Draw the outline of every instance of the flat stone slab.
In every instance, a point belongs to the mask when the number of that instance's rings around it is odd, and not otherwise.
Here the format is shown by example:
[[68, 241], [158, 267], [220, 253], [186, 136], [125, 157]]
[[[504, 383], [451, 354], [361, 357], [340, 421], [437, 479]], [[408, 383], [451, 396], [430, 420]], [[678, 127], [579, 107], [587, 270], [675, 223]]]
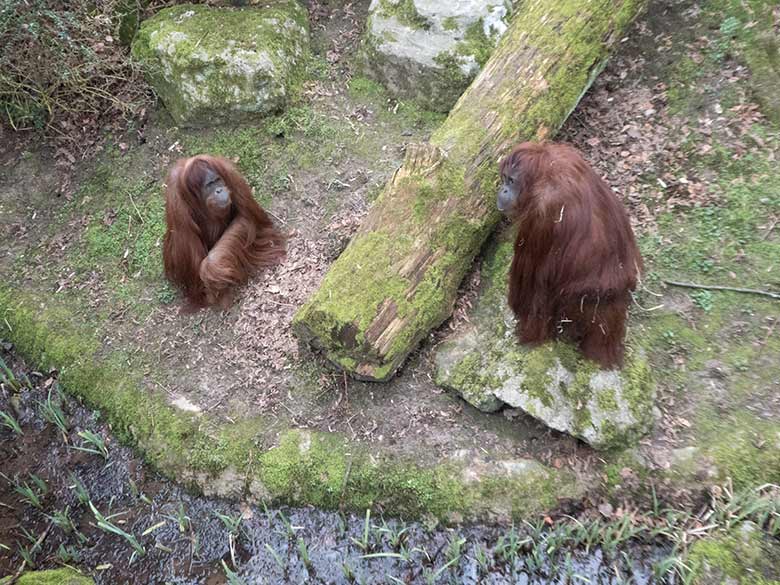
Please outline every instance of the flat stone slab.
[[437, 384], [456, 392], [478, 409], [492, 413], [506, 405], [521, 409], [554, 429], [576, 436], [598, 449], [630, 446], [651, 429], [654, 419], [654, 385], [644, 353], [634, 344], [628, 344], [625, 367], [621, 370], [604, 371], [581, 357], [573, 346], [559, 342], [529, 349], [518, 344], [514, 333], [515, 321], [506, 301], [506, 281], [513, 248], [511, 235], [505, 234], [482, 266], [483, 287], [470, 317], [470, 323], [464, 331], [457, 332], [439, 346], [435, 356]]
[[453, 0], [446, 2], [435, 0], [372, 0], [366, 32], [363, 40], [362, 57], [364, 73], [382, 84], [397, 97], [417, 100], [430, 109], [448, 112], [488, 59], [498, 40], [506, 30], [512, 3], [504, 0]]
[[230, 121], [234, 122], [256, 115], [266, 114], [282, 109], [286, 104], [309, 55], [308, 19], [305, 9], [293, 0], [276, 0], [265, 6], [238, 9], [186, 4], [165, 9], [143, 22], [132, 44], [132, 54], [146, 69], [148, 78], [168, 111], [179, 125], [204, 126]]

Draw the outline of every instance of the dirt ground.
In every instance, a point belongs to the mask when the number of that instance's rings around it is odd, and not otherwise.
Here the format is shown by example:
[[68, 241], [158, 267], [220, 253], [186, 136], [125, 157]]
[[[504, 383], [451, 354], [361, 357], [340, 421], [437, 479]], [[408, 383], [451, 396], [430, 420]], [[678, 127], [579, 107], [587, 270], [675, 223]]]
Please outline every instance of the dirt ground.
[[[13, 190], [4, 203], [26, 219], [3, 222], [3, 239], [13, 243], [5, 251], [4, 268], [15, 264], [14, 278], [41, 282], [56, 295], [83, 298], [82, 313], [107, 312], [111, 322], [100, 330], [107, 348], [127, 348], [132, 366], [154, 371], [149, 389], [166, 392], [172, 403], [186, 410], [207, 413], [227, 422], [263, 414], [273, 419], [266, 440], [273, 445], [275, 428], [300, 427], [340, 432], [355, 440], [373, 442], [432, 461], [463, 448], [498, 448], [509, 455], [528, 456], [549, 432], [529, 418], [524, 425], [503, 417], [487, 417], [433, 385], [427, 349], [416, 353], [395, 381], [381, 385], [353, 382], [298, 344], [289, 327], [293, 315], [316, 288], [330, 264], [343, 249], [375, 196], [401, 161], [407, 143], [425, 141], [441, 116], [396, 113], [400, 104], [383, 96], [367, 104], [348, 89], [353, 73], [351, 63], [368, 6], [367, 1], [339, 8], [311, 7], [314, 44], [327, 63], [327, 75], [306, 87], [306, 101], [318, 123], [331, 121], [349, 133], [324, 136], [339, 143], [314, 169], [284, 168], [286, 190], [275, 193], [268, 209], [290, 237], [286, 263], [254, 279], [239, 295], [235, 306], [226, 312], [204, 311], [191, 316], [179, 315], [176, 304], [159, 304], [154, 297], [159, 282], [144, 283], [139, 300], [152, 306], [140, 316], [111, 290], [112, 278], [95, 265], [84, 270], [72, 264], [85, 244], [85, 231], [96, 218], [109, 225], [118, 214], [114, 205], [105, 209], [77, 192], [72, 203], [58, 200], [64, 220], [49, 205], [54, 184], [34, 156], [26, 162], [19, 149], [6, 154], [5, 180]], [[183, 131], [172, 127], [160, 112], [140, 128], [117, 141], [134, 157], [133, 179], [151, 186], [147, 195], [159, 209], [159, 183], [170, 163], [201, 145], [220, 141], [211, 131]], [[574, 441], [563, 438], [555, 443], [557, 454], [588, 453]], [[30, 174], [41, 178], [39, 183], [16, 185], [19, 177]], [[88, 163], [81, 172], [82, 180], [90, 179]], [[259, 141], [255, 147], [261, 154], [268, 145]], [[352, 148], [348, 141], [361, 141], [360, 148]], [[133, 279], [126, 269], [119, 279]], [[20, 249], [25, 249], [26, 261], [21, 263]], [[54, 231], [45, 227], [60, 221]]]
[[[73, 193], [61, 192], [55, 152], [36, 138], [0, 130], [0, 279], [19, 291], [30, 290], [70, 312], [73, 324], [94, 331], [106, 355], [119, 354], [151, 392], [161, 393], [175, 406], [227, 425], [246, 419], [260, 420], [253, 439], [260, 449], [275, 445], [279, 435], [292, 427], [338, 433], [377, 454], [411, 456], [421, 465], [478, 457], [488, 461], [529, 458], [573, 474], [587, 490], [583, 501], [568, 502], [539, 525], [520, 528], [512, 544], [506, 527], [469, 526], [458, 529], [305, 509], [259, 509], [255, 506], [193, 496], [151, 472], [133, 452], [118, 445], [99, 415], [66, 398], [62, 407], [70, 423], [65, 437], [40, 415], [49, 389], [56, 387], [57, 372], [33, 372], [4, 346], [2, 354], [17, 375], [26, 372], [33, 384], [16, 393], [2, 387], [0, 410], [17, 416], [23, 435], [0, 424], [0, 543], [0, 575], [18, 570], [25, 549], [45, 535], [35, 554], [42, 568], [68, 560], [93, 572], [97, 582], [231, 583], [221, 560], [249, 582], [375, 582], [389, 575], [404, 583], [527, 583], [570, 582], [575, 573], [598, 583], [619, 583], [632, 569], [635, 583], [647, 582], [662, 547], [645, 547], [670, 526], [655, 497], [698, 514], [681, 513], [679, 540], [686, 543], [741, 513], [735, 506], [708, 511], [709, 497], [729, 490], [779, 482], [780, 350], [777, 303], [758, 296], [671, 287], [665, 280], [685, 280], [768, 291], [780, 291], [780, 174], [777, 170], [780, 136], [756, 104], [734, 24], [715, 1], [659, 0], [633, 28], [557, 137], [577, 145], [627, 204], [648, 267], [630, 325], [644, 336], [658, 385], [659, 418], [653, 433], [628, 452], [603, 454], [514, 410], [482, 414], [432, 383], [432, 353], [438, 343], [464, 325], [480, 288], [480, 259], [465, 280], [453, 317], [423, 343], [391, 383], [373, 384], [352, 381], [297, 342], [289, 322], [345, 246], [410, 143], [425, 140], [442, 118], [392, 99], [356, 74], [352, 63], [369, 1], [334, 6], [308, 1], [317, 59], [302, 99], [287, 112], [254, 126], [209, 130], [176, 129], [160, 108], [150, 112], [73, 165]], [[290, 237], [287, 263], [252, 280], [230, 310], [179, 315], [176, 294], [161, 278], [162, 178], [174, 159], [204, 151], [231, 157], [245, 173], [255, 193]], [[559, 524], [568, 511], [599, 522], [599, 542], [617, 538], [622, 544], [610, 557], [582, 541], [572, 551], [559, 546], [578, 526]], [[129, 541], [98, 528], [95, 513], [77, 497], [72, 473], [82, 481], [98, 511], [139, 539], [146, 556], [132, 560]], [[41, 509], [28, 505], [16, 487], [35, 487], [31, 472], [48, 484]], [[87, 428], [106, 440], [109, 456], [75, 450]], [[74, 524], [69, 531], [53, 525], [53, 514], [68, 509]], [[643, 523], [650, 516], [643, 536], [624, 540], [627, 517], [632, 530]], [[653, 483], [653, 501], [632, 501], [633, 493]], [[552, 550], [533, 571], [527, 570], [533, 555]], [[241, 516], [241, 526], [231, 538], [229, 523]], [[479, 580], [485, 565], [493, 570], [489, 581]]]
[[[369, 2], [363, 1], [336, 7], [309, 3], [320, 72], [308, 86], [297, 114], [277, 118], [279, 128], [269, 135], [268, 127], [192, 131], [174, 128], [161, 110], [152, 113], [124, 136], [109, 138], [100, 157], [80, 163], [76, 183], [89, 184], [97, 174], [105, 188], [76, 192], [70, 200], [54, 195], [57, 183], [46, 164], [53, 154], [5, 133], [2, 138], [0, 274], [17, 286], [32, 286], [70, 304], [76, 319], [94, 323], [106, 351], [122, 350], [131, 368], [144, 372], [149, 391], [164, 392], [172, 404], [228, 423], [260, 415], [268, 423], [258, 431], [258, 444], [272, 446], [280, 432], [291, 427], [331, 431], [394, 454], [413, 455], [422, 465], [457, 456], [462, 451], [532, 458], [587, 478], [601, 473], [602, 459], [586, 445], [551, 430], [513, 409], [490, 415], [479, 412], [433, 384], [431, 353], [437, 342], [467, 319], [469, 302], [479, 290], [479, 259], [466, 282], [453, 319], [428, 338], [391, 383], [373, 384], [352, 381], [298, 344], [289, 327], [294, 312], [316, 288], [327, 268], [345, 246], [377, 192], [401, 161], [406, 144], [425, 140], [440, 119], [388, 98], [358, 78], [351, 65]], [[742, 406], [758, 409], [766, 421], [780, 421], [776, 372], [775, 316], [764, 307], [722, 319], [711, 330], [703, 306], [718, 301], [665, 287], [658, 267], [673, 275], [658, 248], [683, 238], [672, 218], [719, 207], [718, 168], [691, 162], [726, 147], [729, 161], [775, 155], [776, 141], [755, 129], [763, 119], [748, 90], [749, 71], [729, 50], [720, 51], [717, 69], [692, 83], [674, 76], [682, 59], [701, 65], [723, 39], [703, 25], [698, 2], [656, 1], [650, 13], [636, 25], [558, 136], [577, 145], [629, 206], [635, 228], [652, 265], [632, 321], [640, 328], [661, 314], [676, 316], [707, 337], [700, 343], [711, 344], [721, 328], [733, 331], [733, 340], [756, 346], [747, 373], [707, 347], [683, 348], [690, 331], [665, 331], [654, 362], [659, 374], [659, 425], [641, 447], [649, 468], [667, 468], [689, 441], [698, 404], [682, 392], [701, 386], [717, 400], [719, 387], [729, 413]], [[158, 261], [162, 234], [160, 182], [172, 160], [205, 149], [235, 158], [263, 202], [290, 237], [287, 263], [252, 280], [230, 310], [179, 315], [174, 293], [163, 284]], [[765, 243], [778, 244], [777, 210], [771, 200], [762, 233]], [[763, 277], [772, 257], [760, 266], [742, 263], [750, 278], [770, 287], [777, 270]], [[756, 389], [739, 400], [727, 395], [736, 378], [748, 380]], [[117, 197], [117, 185], [104, 177], [106, 165], [134, 187]], [[706, 268], [718, 260], [704, 253], [695, 266]], [[316, 153], [305, 165], [307, 149]], [[727, 89], [730, 103], [720, 102]]]

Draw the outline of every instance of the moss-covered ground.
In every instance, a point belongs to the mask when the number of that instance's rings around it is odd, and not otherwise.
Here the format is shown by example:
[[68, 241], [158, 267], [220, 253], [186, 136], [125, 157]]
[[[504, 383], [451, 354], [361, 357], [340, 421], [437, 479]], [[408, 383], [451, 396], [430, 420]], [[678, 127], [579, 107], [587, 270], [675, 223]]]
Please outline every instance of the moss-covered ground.
[[723, 583], [734, 582], [746, 585], [776, 585], [780, 580], [780, 547], [775, 539], [765, 539], [753, 523], [747, 523], [722, 536], [705, 539], [696, 543], [687, 558], [687, 563], [690, 568], [690, 581], [698, 585], [714, 585]]
[[[772, 31], [764, 15], [772, 3], [753, 1], [748, 13], [742, 3], [712, 0], [686, 22], [699, 28], [677, 31], [652, 11], [625, 44], [626, 63], [640, 63], [617, 85], [665, 83], [669, 110], [691, 125], [682, 169], [702, 179], [710, 198], [692, 205], [658, 210], [652, 224], [637, 227], [648, 268], [631, 331], [650, 353], [662, 415], [653, 434], [635, 450], [608, 454], [604, 462], [571, 438], [549, 433], [528, 417], [481, 414], [436, 388], [431, 380], [430, 343], [411, 359], [395, 381], [377, 386], [349, 381], [306, 351], [285, 353], [279, 367], [255, 372], [230, 349], [262, 345], [236, 334], [253, 301], [248, 291], [230, 312], [178, 316], [177, 296], [161, 276], [160, 243], [164, 229], [160, 188], [166, 168], [176, 157], [205, 151], [233, 158], [254, 188], [256, 197], [306, 246], [333, 246], [333, 259], [351, 233], [337, 223], [372, 201], [401, 159], [405, 143], [425, 140], [442, 119], [411, 104], [394, 102], [376, 83], [347, 76], [348, 68], [324, 58], [339, 30], [331, 21], [313, 42], [316, 56], [298, 100], [286, 112], [251, 125], [196, 131], [180, 131], [159, 111], [125, 136], [109, 137], [99, 159], [81, 164], [77, 193], [68, 201], [54, 198], [45, 151], [32, 148], [2, 166], [0, 198], [0, 327], [3, 337], [42, 369], [56, 369], [65, 389], [102, 413], [122, 439], [137, 446], [158, 469], [216, 494], [357, 509], [375, 504], [392, 513], [418, 515], [430, 513], [444, 518], [534, 516], [588, 490], [621, 501], [634, 492], [639, 502], [653, 485], [668, 496], [731, 479], [737, 488], [780, 481], [780, 392], [780, 336], [778, 302], [752, 294], [675, 288], [663, 282], [670, 280], [778, 291], [780, 263], [780, 185], [778, 129], [768, 118], [745, 119], [755, 76], [719, 74], [756, 63], [753, 50]], [[704, 49], [690, 49], [696, 30], [711, 37]], [[660, 174], [638, 178], [648, 185], [669, 184]], [[666, 35], [659, 45], [641, 27]], [[689, 9], [669, 4], [672, 15]]]
[[[74, 570], [67, 568], [60, 569], [28, 572], [18, 578], [15, 582], [21, 585], [91, 585], [95, 582], [90, 578], [85, 576]], [[10, 577], [0, 579], [0, 585], [5, 585], [14, 582]]]

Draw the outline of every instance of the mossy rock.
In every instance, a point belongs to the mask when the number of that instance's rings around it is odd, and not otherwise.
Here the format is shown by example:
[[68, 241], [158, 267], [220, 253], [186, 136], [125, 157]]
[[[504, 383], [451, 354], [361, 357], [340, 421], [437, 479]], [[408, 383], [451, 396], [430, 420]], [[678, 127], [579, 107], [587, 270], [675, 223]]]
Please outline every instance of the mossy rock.
[[132, 54], [145, 68], [147, 76], [166, 108], [179, 125], [204, 126], [227, 121], [235, 121], [280, 110], [286, 105], [300, 83], [309, 54], [308, 18], [305, 10], [295, 0], [276, 0], [262, 8], [215, 8], [203, 5], [180, 5], [162, 10], [153, 17], [143, 22], [132, 44]]
[[373, 0], [359, 58], [364, 74], [381, 83], [395, 96], [405, 99], [414, 99], [430, 110], [448, 112], [490, 56], [498, 40], [506, 30], [512, 4], [507, 0], [455, 0], [448, 2], [433, 0]]
[[559, 341], [529, 350], [518, 344], [514, 332], [514, 319], [506, 302], [506, 281], [513, 248], [511, 230], [507, 230], [487, 258], [482, 269], [483, 287], [471, 315], [468, 329], [455, 334], [437, 349], [436, 360], [436, 383], [456, 392], [475, 407], [488, 412], [499, 410], [504, 404], [519, 408], [554, 429], [571, 434], [599, 449], [609, 449], [630, 446], [650, 430], [654, 421], [655, 388], [644, 352], [633, 342], [628, 345], [625, 367], [621, 370], [602, 371], [597, 365], [582, 358], [573, 346]]
[[[94, 581], [90, 578], [68, 568], [42, 571], [27, 572], [21, 575], [15, 583], [18, 585], [93, 585]], [[0, 579], [0, 585], [4, 585], [11, 582], [11, 577]]]

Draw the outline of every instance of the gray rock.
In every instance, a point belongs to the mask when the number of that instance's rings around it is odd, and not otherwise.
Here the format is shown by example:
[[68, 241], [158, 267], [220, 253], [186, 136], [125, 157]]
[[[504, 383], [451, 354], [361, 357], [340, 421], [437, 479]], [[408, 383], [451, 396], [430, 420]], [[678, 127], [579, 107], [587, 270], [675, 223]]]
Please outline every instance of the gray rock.
[[505, 404], [521, 409], [550, 427], [577, 437], [600, 449], [631, 446], [650, 429], [654, 421], [655, 388], [644, 353], [634, 342], [628, 343], [625, 367], [621, 370], [604, 371], [582, 357], [572, 345], [560, 342], [529, 349], [517, 344], [514, 332], [514, 319], [506, 302], [506, 280], [513, 247], [511, 238], [506, 235], [482, 265], [483, 288], [470, 316], [470, 326], [465, 330], [457, 332], [439, 346], [435, 356], [437, 384], [459, 393], [467, 402], [484, 411], [493, 412]]
[[417, 99], [429, 109], [448, 112], [488, 59], [498, 40], [506, 30], [512, 4], [511, 0], [451, 0], [447, 2], [436, 0], [372, 0], [361, 56], [364, 73], [382, 84], [397, 97]]
[[145, 68], [149, 79], [166, 108], [179, 125], [204, 126], [277, 111], [285, 106], [295, 83], [300, 77], [309, 53], [308, 19], [305, 11], [295, 0], [276, 0], [267, 6], [260, 8], [215, 8], [203, 5], [180, 5], [162, 10], [142, 24], [132, 44], [132, 54]]

